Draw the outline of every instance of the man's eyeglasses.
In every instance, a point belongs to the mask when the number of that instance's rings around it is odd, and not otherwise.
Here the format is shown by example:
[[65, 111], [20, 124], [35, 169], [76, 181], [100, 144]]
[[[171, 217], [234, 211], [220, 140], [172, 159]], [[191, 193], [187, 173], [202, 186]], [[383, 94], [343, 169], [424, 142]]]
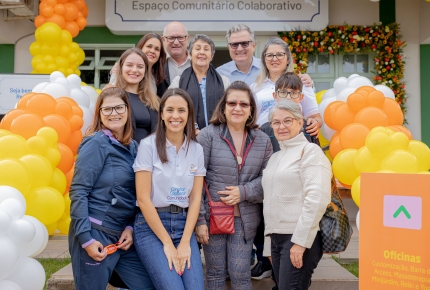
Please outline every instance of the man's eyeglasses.
[[293, 122], [296, 119], [292, 118], [286, 118], [283, 120], [274, 120], [270, 122], [271, 127], [275, 129], [275, 128], [279, 128], [283, 123], [284, 127], [288, 127], [287, 128], [292, 126]]
[[250, 107], [250, 104], [245, 102], [228, 101], [226, 101], [226, 105], [232, 108], [235, 108], [238, 104], [242, 109], [246, 109]]
[[105, 106], [107, 107], [101, 107], [100, 109], [101, 113], [105, 116], [108, 116], [112, 114], [114, 109], [117, 113], [118, 114], [122, 114], [126, 112], [127, 106], [126, 104], [122, 104], [112, 107]]
[[270, 53], [266, 53], [265, 55], [265, 59], [271, 61], [269, 60], [273, 60], [275, 56], [278, 60], [281, 60], [285, 58], [286, 54], [285, 52], [277, 52], [276, 54]]
[[241, 42], [233, 42], [229, 43], [230, 47], [233, 49], [237, 49], [241, 44], [242, 48], [246, 48], [250, 45], [249, 44], [253, 42], [254, 41], [243, 41]]
[[164, 36], [165, 39], [170, 43], [176, 42], [175, 41], [176, 39], [180, 42], [186, 41], [184, 40], [186, 39], [188, 35], [184, 35], [186, 36]]
[[276, 92], [279, 98], [288, 98], [295, 99], [299, 98], [302, 93], [303, 92], [298, 91], [294, 91], [292, 92], [277, 90]]

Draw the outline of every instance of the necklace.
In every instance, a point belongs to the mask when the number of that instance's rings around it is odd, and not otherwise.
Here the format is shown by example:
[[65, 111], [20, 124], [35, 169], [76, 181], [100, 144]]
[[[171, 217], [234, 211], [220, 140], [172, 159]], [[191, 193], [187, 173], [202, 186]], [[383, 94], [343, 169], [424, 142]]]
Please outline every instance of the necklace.
[[243, 161], [243, 157], [242, 159], [245, 144], [246, 140], [247, 133], [245, 128], [242, 142], [241, 152], [240, 150], [239, 155], [236, 151], [236, 158], [239, 166], [241, 166]]

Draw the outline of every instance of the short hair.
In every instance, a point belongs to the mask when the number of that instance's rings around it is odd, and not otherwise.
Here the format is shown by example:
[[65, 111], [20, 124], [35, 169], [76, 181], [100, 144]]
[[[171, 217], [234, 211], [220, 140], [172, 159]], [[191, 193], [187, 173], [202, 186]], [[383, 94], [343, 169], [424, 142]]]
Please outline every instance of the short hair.
[[233, 26], [227, 31], [226, 38], [228, 44], [230, 42], [230, 38], [233, 33], [236, 33], [241, 31], [245, 31], [249, 32], [250, 36], [252, 42], [255, 43], [255, 35], [253, 30], [248, 26], [244, 24], [238, 24]]
[[282, 100], [278, 102], [270, 109], [269, 113], [269, 117], [268, 121], [272, 123], [274, 112], [278, 110], [284, 110], [290, 112], [294, 117], [296, 120], [304, 119], [301, 109], [300, 105], [290, 100]]
[[168, 26], [174, 23], [179, 24], [181, 24], [185, 30], [186, 35], [188, 35], [188, 31], [186, 27], [181, 22], [177, 21], [173, 21], [165, 25], [165, 26], [163, 30], [163, 36], [166, 36], [166, 30]]
[[275, 85], [275, 89], [276, 91], [281, 88], [297, 90], [302, 91], [303, 87], [303, 84], [299, 76], [292, 72], [286, 72], [276, 81]]
[[152, 68], [152, 74], [155, 80], [156, 85], [158, 85], [163, 82], [165, 78], [165, 74], [164, 67], [167, 61], [166, 58], [166, 54], [161, 36], [155, 33], [149, 33], [145, 35], [139, 40], [139, 41], [136, 47], [143, 49], [143, 48], [147, 41], [153, 38], [159, 39], [160, 43], [160, 53], [159, 58]]
[[202, 34], [196, 34], [190, 41], [187, 49], [190, 55], [194, 45], [197, 40], [201, 40], [209, 44], [211, 48], [212, 56], [214, 55], [215, 51], [215, 45], [211, 38], [209, 36]]
[[257, 112], [257, 108], [255, 100], [251, 90], [245, 82], [241, 81], [234, 81], [226, 90], [217, 105], [213, 113], [210, 123], [216, 125], [226, 124], [227, 120], [225, 114], [225, 110], [227, 98], [229, 94], [233, 91], [242, 91], [246, 92], [249, 98], [251, 111], [250, 114], [250, 118], [248, 118], [246, 122], [245, 127], [249, 129], [254, 129], [259, 127], [256, 123], [258, 117]]
[[161, 162], [165, 163], [169, 161], [167, 156], [166, 145], [166, 127], [164, 122], [162, 119], [162, 113], [166, 102], [170, 97], [175, 96], [179, 96], [183, 98], [187, 103], [188, 111], [188, 117], [186, 125], [184, 129], [184, 134], [186, 134], [187, 148], [187, 153], [191, 140], [197, 141], [195, 131], [194, 106], [192, 100], [188, 93], [184, 90], [179, 88], [169, 88], [163, 95], [160, 101], [160, 104], [158, 118], [158, 122], [155, 134], [156, 138], [156, 146], [158, 155]]
[[108, 129], [102, 124], [100, 113], [101, 115], [100, 108], [102, 107], [103, 103], [106, 98], [116, 97], [121, 99], [126, 105], [127, 109], [127, 119], [124, 128], [124, 132], [122, 138], [118, 139], [119, 142], [124, 145], [129, 145], [132, 141], [133, 129], [131, 115], [132, 114], [130, 104], [126, 93], [123, 89], [116, 87], [112, 87], [103, 89], [96, 101], [93, 122], [91, 126], [88, 130], [85, 136], [90, 135], [98, 131], [104, 129]]
[[258, 89], [269, 75], [269, 71], [266, 64], [265, 59], [265, 55], [270, 45], [280, 45], [286, 54], [287, 60], [287, 65], [285, 71], [286, 72], [292, 72], [293, 70], [293, 61], [291, 53], [289, 47], [285, 41], [278, 37], [271, 37], [266, 43], [262, 51], [261, 56], [261, 63], [262, 67], [260, 75], [257, 77], [256, 82], [257, 86], [256, 86]]

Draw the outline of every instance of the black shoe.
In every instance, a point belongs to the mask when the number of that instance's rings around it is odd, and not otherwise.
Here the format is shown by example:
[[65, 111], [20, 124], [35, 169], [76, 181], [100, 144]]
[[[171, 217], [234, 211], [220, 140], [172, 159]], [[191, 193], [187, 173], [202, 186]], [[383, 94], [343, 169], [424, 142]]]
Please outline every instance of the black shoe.
[[276, 285], [271, 289], [274, 290], [278, 290], [278, 286]]
[[255, 262], [256, 250], [254, 249], [252, 249], [251, 256], [250, 266], [253, 266]]
[[251, 278], [253, 279], [260, 280], [267, 277], [270, 277], [272, 273], [272, 268], [271, 264], [263, 264], [260, 260], [251, 270]]

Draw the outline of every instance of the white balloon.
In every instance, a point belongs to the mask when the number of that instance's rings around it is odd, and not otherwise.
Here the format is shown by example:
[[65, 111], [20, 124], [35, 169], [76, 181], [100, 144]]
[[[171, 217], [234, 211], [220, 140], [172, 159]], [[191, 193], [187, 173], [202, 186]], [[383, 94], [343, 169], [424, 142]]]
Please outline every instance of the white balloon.
[[23, 219], [33, 224], [36, 230], [34, 238], [30, 242], [18, 244], [17, 246], [20, 257], [34, 257], [38, 255], [45, 249], [48, 242], [49, 238], [48, 232], [46, 228], [40, 221], [35, 218], [31, 216], [25, 215]]
[[91, 126], [93, 121], [94, 116], [92, 112], [88, 107], [85, 107], [80, 105], [79, 107], [83, 110], [83, 118], [84, 124], [82, 128], [81, 129], [82, 134], [85, 135], [87, 131]]
[[333, 136], [337, 131], [336, 131], [332, 129], [328, 126], [326, 125], [328, 124], [324, 124], [322, 127], [322, 131], [323, 135], [326, 139], [330, 141], [331, 140]]
[[13, 241], [17, 244], [27, 243], [33, 240], [35, 236], [36, 232], [36, 229], [32, 222], [22, 219], [18, 219], [20, 220], [16, 220], [11, 223], [7, 235]]
[[38, 84], [32, 89], [32, 92], [39, 93], [41, 93], [44, 87], [48, 84], [50, 83], [48, 82], [42, 82]]
[[44, 288], [45, 280], [45, 271], [42, 265], [36, 260], [31, 258], [25, 257], [21, 257], [18, 261], [16, 266], [13, 272], [6, 278], [9, 280], [14, 282], [20, 286], [22, 290], [41, 290]]
[[324, 120], [324, 113], [328, 105], [333, 102], [337, 100], [336, 99], [335, 97], [331, 97], [329, 98], [323, 99], [321, 103], [320, 103], [318, 107], [320, 115]]
[[1, 205], [2, 201], [8, 198], [15, 198], [19, 199], [26, 209], [26, 201], [24, 197], [20, 191], [15, 188], [10, 186], [6, 186], [2, 185], [1, 187], [0, 185], [0, 203]]
[[50, 95], [54, 98], [56, 99], [62, 97], [70, 97], [70, 91], [68, 88], [68, 87], [61, 83], [57, 83], [53, 82], [55, 83], [50, 83], [45, 86], [42, 90], [42, 93], [45, 93]]
[[81, 86], [80, 88], [87, 94], [89, 98], [91, 103], [95, 103], [96, 102], [98, 98], [98, 94], [96, 90], [93, 87], [89, 86]]
[[2, 210], [0, 210], [0, 236], [2, 236], [6, 234], [8, 232], [10, 225], [11, 224], [13, 220], [11, 215], [6, 212]]
[[76, 88], [80, 88], [82, 83], [81, 79], [78, 75], [74, 74], [72, 74], [68, 76], [67, 79], [69, 82], [69, 88], [71, 89]]
[[373, 84], [368, 78], [360, 76], [358, 76], [348, 79], [347, 84], [346, 82], [346, 87], [350, 87], [357, 88], [363, 86], [369, 86], [373, 87]]
[[13, 220], [17, 220], [22, 218], [24, 215], [26, 209], [19, 199], [15, 198], [8, 198], [6, 199], [0, 203], [0, 210], [2, 210], [6, 212], [11, 216]]
[[329, 98], [334, 97], [336, 98], [337, 94], [337, 92], [332, 88], [331, 88], [327, 90], [322, 97], [322, 100]]
[[93, 102], [91, 102], [89, 108], [89, 109], [91, 112], [95, 112], [95, 103]]
[[64, 74], [62, 72], [58, 71], [55, 71], [51, 73], [50, 76], [50, 82], [54, 82], [58, 79], [61, 78], [65, 78]]
[[19, 258], [18, 251], [17, 247], [16, 246], [10, 238], [6, 236], [0, 236], [0, 280], [2, 280], [9, 276], [12, 272], [17, 264]]
[[56, 83], [60, 83], [66, 86], [67, 88], [69, 85], [68, 80], [64, 77], [60, 77], [56, 79], [55, 82]]
[[350, 74], [352, 75], [348, 76], [348, 80], [352, 78], [360, 76], [361, 75], [355, 74]]
[[12, 281], [8, 280], [3, 280], [1, 281], [0, 282], [0, 289], [3, 290], [22, 290], [22, 289], [19, 285]]
[[346, 85], [346, 84], [348, 80], [346, 77], [340, 77], [336, 79], [333, 84], [333, 88], [335, 89], [336, 93], [338, 93], [347, 86]]
[[338, 93], [337, 98], [338, 101], [346, 102], [349, 95], [355, 92], [356, 88], [348, 87], [346, 87]]
[[86, 93], [83, 90], [75, 88], [73, 88], [70, 90], [71, 96], [71, 98], [76, 101], [77, 104], [78, 102], [78, 105], [83, 106], [88, 108], [90, 104], [90, 99]]
[[379, 91], [383, 93], [385, 97], [395, 100], [395, 95], [393, 91], [388, 87], [384, 85], [375, 85], [374, 88]]
[[358, 211], [357, 214], [356, 218], [356, 222], [357, 230], [359, 230], [359, 226], [360, 222], [359, 219], [360, 221], [360, 211]]

